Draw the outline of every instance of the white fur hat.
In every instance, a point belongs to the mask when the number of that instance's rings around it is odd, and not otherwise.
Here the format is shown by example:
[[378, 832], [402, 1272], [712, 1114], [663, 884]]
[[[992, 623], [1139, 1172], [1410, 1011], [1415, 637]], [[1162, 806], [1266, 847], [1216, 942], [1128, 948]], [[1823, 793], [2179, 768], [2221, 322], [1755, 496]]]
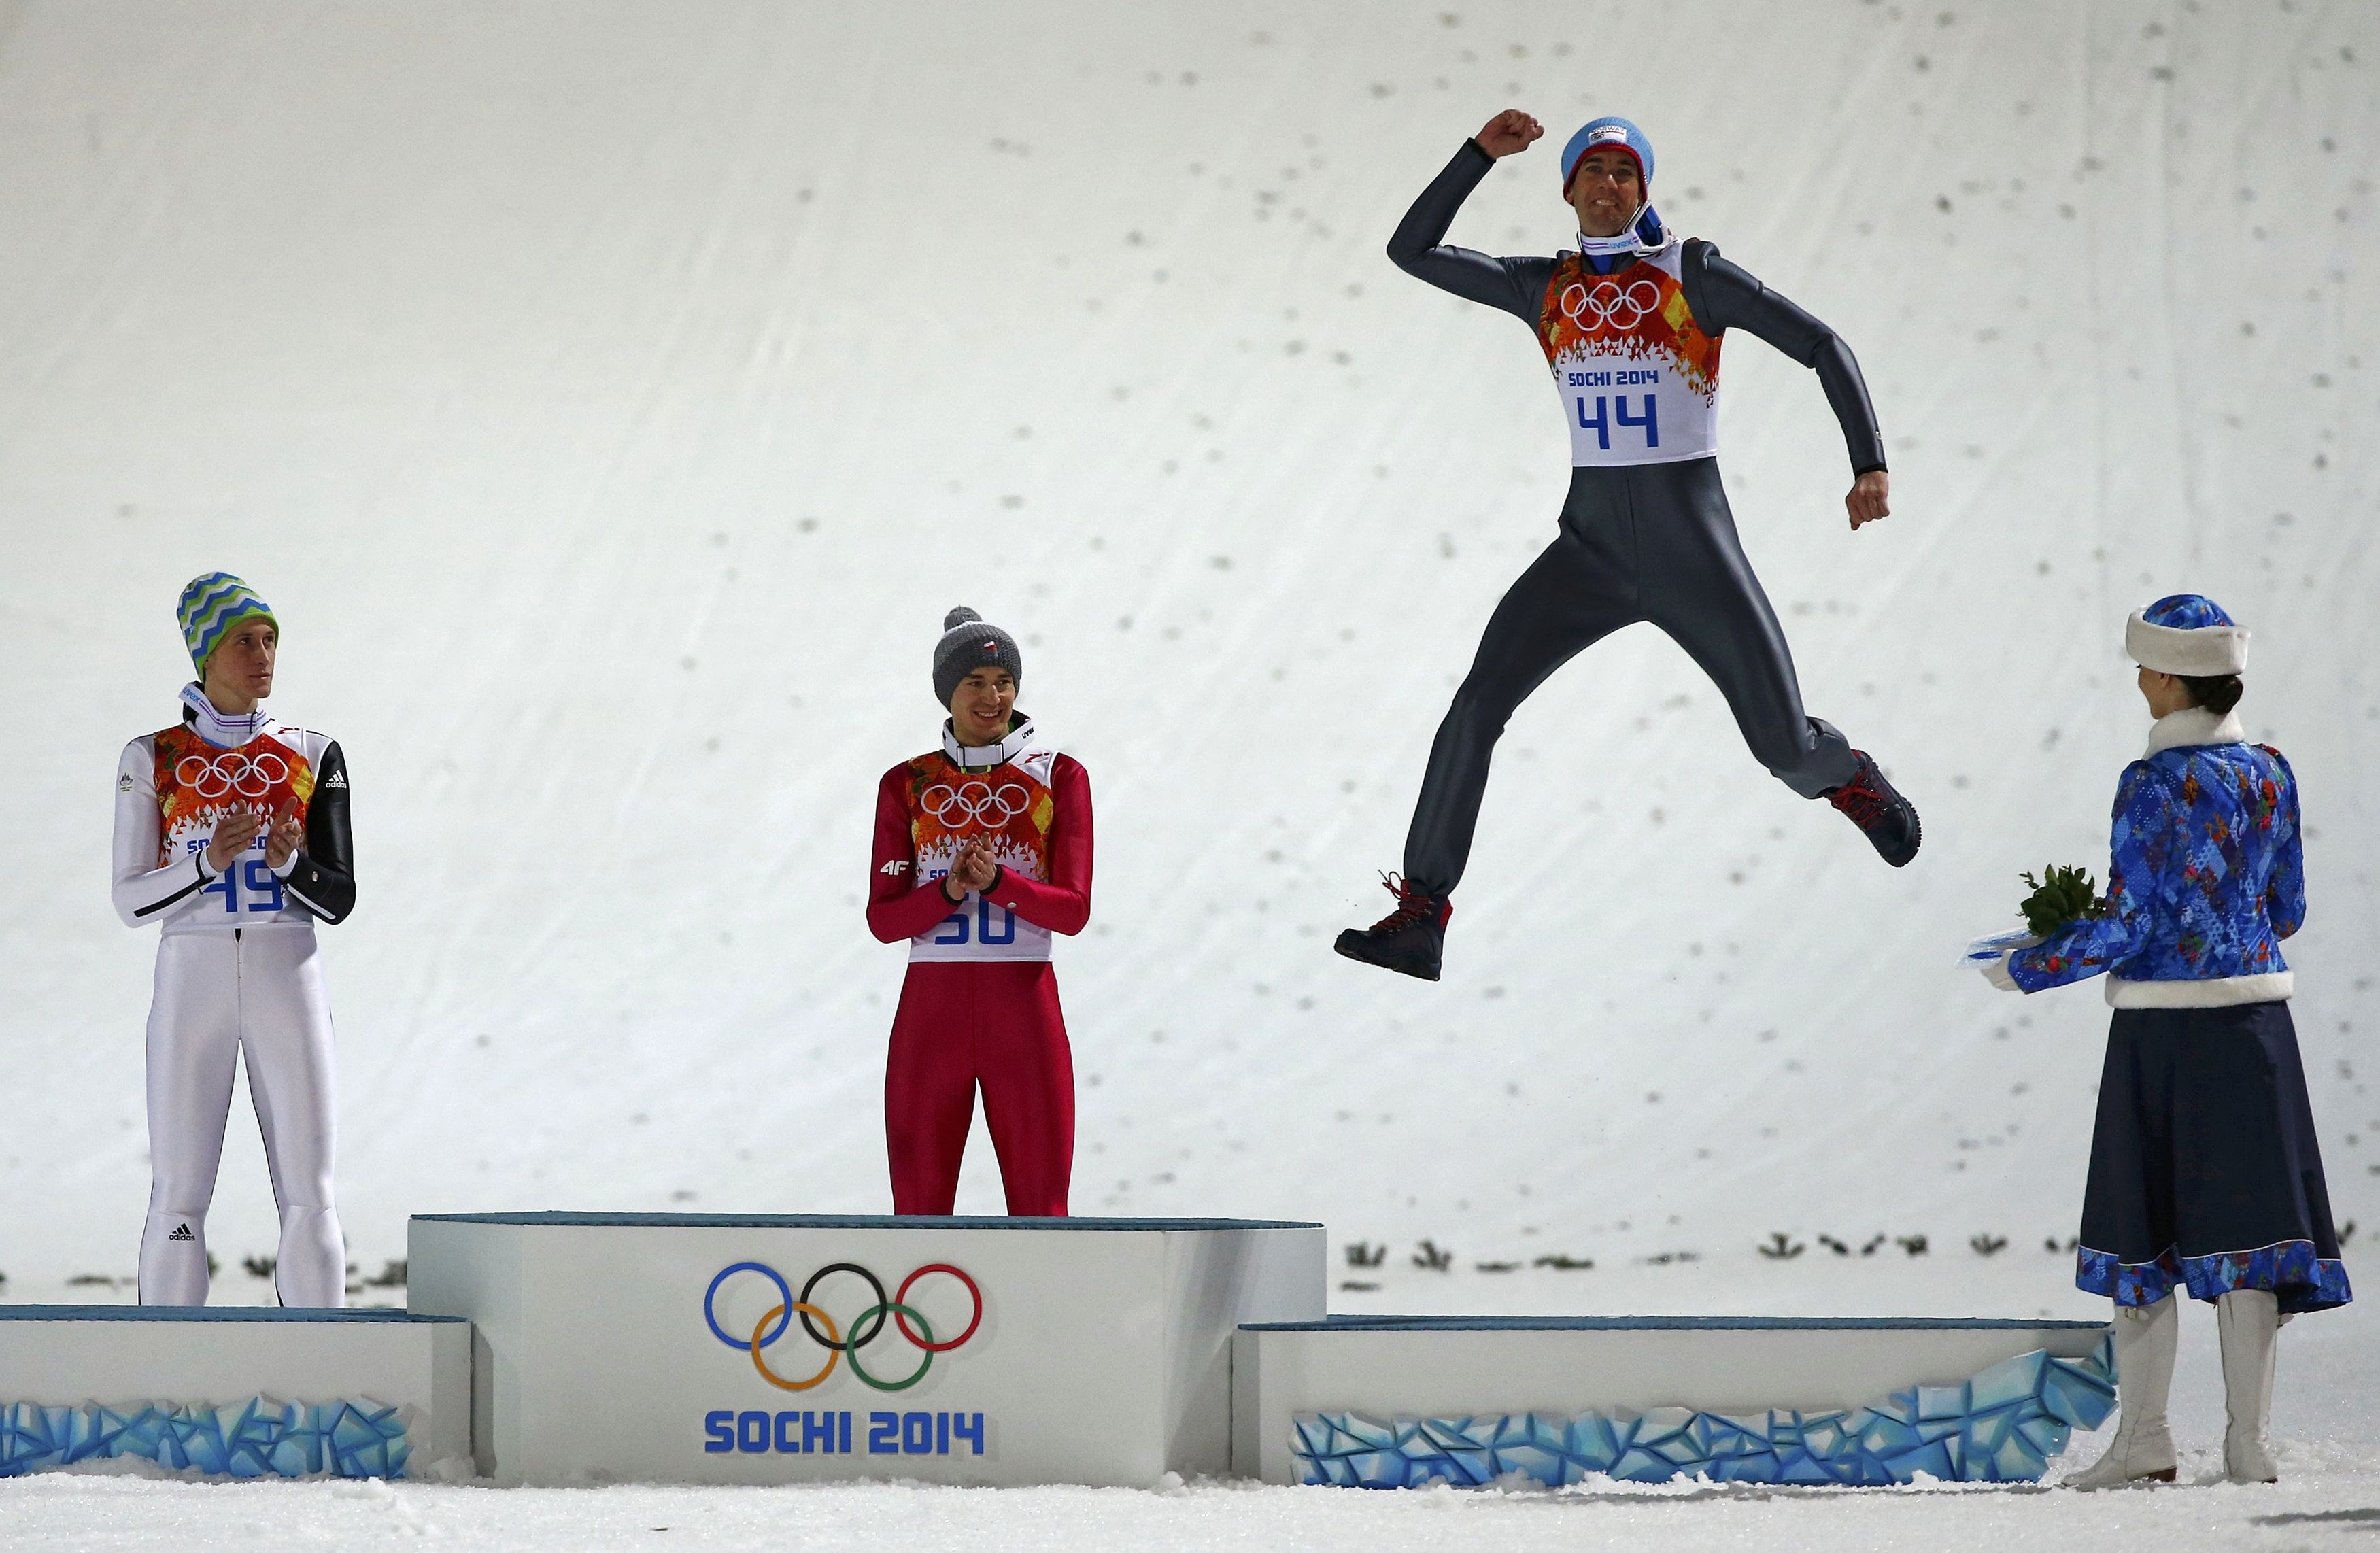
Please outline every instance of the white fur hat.
[[2244, 670], [2250, 634], [2211, 600], [2194, 593], [2166, 597], [2130, 616], [2125, 633], [2128, 654], [2142, 666], [2164, 673], [2191, 676], [2216, 676], [2240, 673]]

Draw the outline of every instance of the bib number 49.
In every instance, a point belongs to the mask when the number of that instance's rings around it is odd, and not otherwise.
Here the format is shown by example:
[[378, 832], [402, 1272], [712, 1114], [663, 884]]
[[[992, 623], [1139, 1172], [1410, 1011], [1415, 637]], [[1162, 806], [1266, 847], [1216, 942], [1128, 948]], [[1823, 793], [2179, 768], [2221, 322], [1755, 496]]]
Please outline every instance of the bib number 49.
[[[221, 894], [225, 911], [232, 913], [273, 914], [285, 909], [283, 883], [265, 860], [258, 856], [233, 865], [202, 889], [202, 893]], [[243, 884], [247, 898], [243, 903]]]

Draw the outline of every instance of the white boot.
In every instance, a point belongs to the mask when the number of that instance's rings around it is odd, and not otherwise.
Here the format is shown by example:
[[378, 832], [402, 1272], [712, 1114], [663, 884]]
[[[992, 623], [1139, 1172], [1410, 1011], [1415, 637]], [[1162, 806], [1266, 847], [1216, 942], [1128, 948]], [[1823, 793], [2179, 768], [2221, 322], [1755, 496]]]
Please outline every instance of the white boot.
[[2109, 1487], [2143, 1480], [2173, 1481], [2176, 1461], [2166, 1412], [2177, 1348], [2179, 1298], [2169, 1294], [2150, 1306], [2118, 1306], [2113, 1332], [2120, 1420], [2115, 1440], [2096, 1463], [2062, 1480], [2065, 1486], [2087, 1489]]
[[2266, 1441], [2279, 1319], [2276, 1294], [2268, 1291], [2234, 1290], [2216, 1301], [2228, 1418], [2224, 1454], [2227, 1476], [2238, 1483], [2268, 1483], [2277, 1481], [2277, 1468]]

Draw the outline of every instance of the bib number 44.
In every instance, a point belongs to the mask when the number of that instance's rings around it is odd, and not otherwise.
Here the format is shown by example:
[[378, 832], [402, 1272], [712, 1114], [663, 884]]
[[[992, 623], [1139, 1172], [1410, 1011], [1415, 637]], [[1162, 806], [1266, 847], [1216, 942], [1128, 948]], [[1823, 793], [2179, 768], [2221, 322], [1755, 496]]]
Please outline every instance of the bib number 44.
[[1579, 429], [1596, 431], [1599, 450], [1609, 451], [1613, 429], [1640, 428], [1647, 449], [1659, 446], [1658, 399], [1650, 393], [1642, 395], [1644, 408], [1641, 416], [1632, 416], [1629, 411], [1629, 395], [1595, 395], [1593, 417], [1589, 417], [1587, 398], [1584, 395], [1574, 395]]

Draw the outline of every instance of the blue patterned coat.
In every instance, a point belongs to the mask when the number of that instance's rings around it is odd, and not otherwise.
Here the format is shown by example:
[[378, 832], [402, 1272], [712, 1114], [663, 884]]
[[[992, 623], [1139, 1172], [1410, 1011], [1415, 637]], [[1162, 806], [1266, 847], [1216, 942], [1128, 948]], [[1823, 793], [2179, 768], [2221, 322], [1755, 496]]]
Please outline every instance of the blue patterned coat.
[[2297, 786], [2289, 764], [2277, 749], [2246, 743], [2236, 718], [2193, 709], [2157, 721], [2147, 757], [2124, 770], [2114, 807], [2107, 917], [2077, 921], [2008, 958], [2008, 975], [2027, 993], [2108, 973], [2109, 1001], [2119, 1007], [2205, 1007], [2286, 999], [2293, 989], [2278, 941], [2299, 930], [2305, 910]]

